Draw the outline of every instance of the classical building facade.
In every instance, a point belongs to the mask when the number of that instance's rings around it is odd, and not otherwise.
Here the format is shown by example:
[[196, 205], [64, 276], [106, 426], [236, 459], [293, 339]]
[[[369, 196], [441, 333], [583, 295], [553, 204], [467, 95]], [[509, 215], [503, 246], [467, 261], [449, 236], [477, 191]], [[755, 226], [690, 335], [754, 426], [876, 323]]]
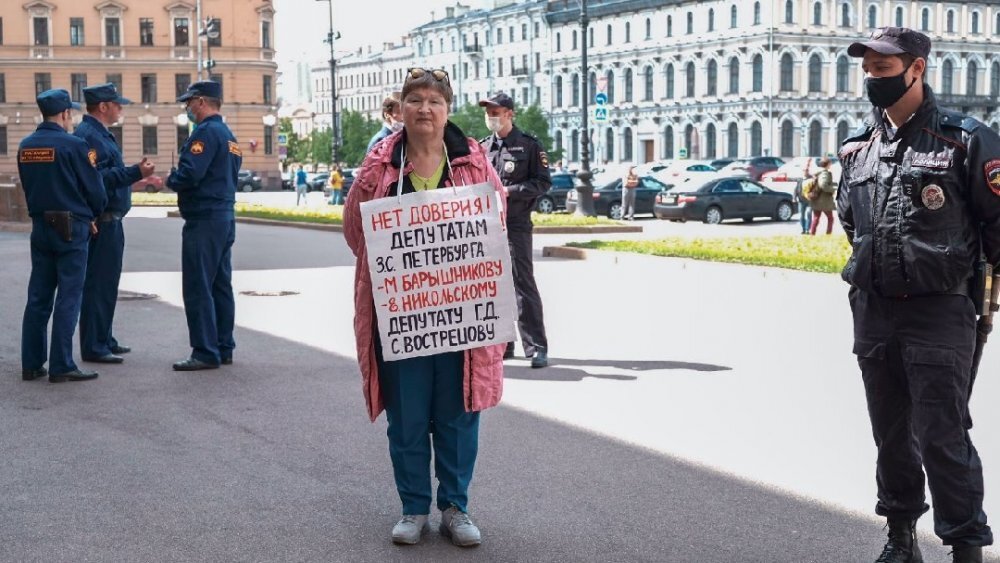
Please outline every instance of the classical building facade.
[[[41, 119], [34, 101], [36, 93], [49, 88], [66, 88], [75, 100], [82, 100], [83, 87], [113, 81], [134, 104], [126, 107], [122, 122], [111, 128], [121, 144], [126, 162], [138, 161], [144, 154], [154, 161], [159, 173], [167, 173], [189, 131], [183, 109], [174, 99], [192, 82], [209, 76], [223, 83], [224, 97], [223, 115], [244, 148], [244, 168], [256, 170], [276, 187], [280, 181], [278, 165], [273, 21], [275, 12], [271, 0], [52, 0], [30, 0], [0, 3], [0, 172], [16, 171], [16, 145], [33, 130]], [[214, 20], [218, 37], [199, 36], [208, 19]], [[198, 61], [214, 61], [210, 69]]]
[[[381, 123], [381, 103], [385, 96], [400, 90], [406, 71], [414, 65], [412, 48], [406, 38], [402, 44], [384, 43], [379, 51], [372, 48], [359, 49], [342, 56], [337, 60], [337, 85], [338, 111], [351, 110], [361, 113]], [[329, 84], [330, 77], [328, 64], [313, 68], [315, 98], [313, 104], [317, 115], [316, 122], [320, 128], [329, 127], [331, 116]]]

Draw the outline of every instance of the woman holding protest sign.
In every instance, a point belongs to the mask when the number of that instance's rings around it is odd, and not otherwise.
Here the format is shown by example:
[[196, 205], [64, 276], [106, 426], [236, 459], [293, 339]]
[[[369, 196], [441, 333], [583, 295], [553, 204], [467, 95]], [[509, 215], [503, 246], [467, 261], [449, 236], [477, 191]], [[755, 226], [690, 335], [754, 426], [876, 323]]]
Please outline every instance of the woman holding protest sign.
[[[374, 299], [362, 203], [388, 197], [446, 187], [489, 183], [502, 195], [503, 187], [483, 149], [447, 119], [453, 96], [448, 75], [444, 70], [414, 68], [407, 72], [401, 94], [404, 128], [374, 147], [362, 163], [344, 207], [344, 231], [347, 242], [356, 256], [355, 291], [355, 327], [357, 351], [369, 416], [373, 422], [384, 409], [387, 415], [389, 448], [403, 515], [392, 531], [393, 543], [417, 544], [428, 527], [432, 487], [430, 470], [432, 443], [436, 476], [439, 482], [436, 503], [443, 515], [439, 531], [459, 546], [479, 545], [480, 533], [467, 514], [467, 495], [477, 453], [479, 412], [498, 403], [502, 392], [504, 344], [492, 344], [463, 350], [392, 360], [384, 359]], [[498, 197], [495, 202], [501, 206], [506, 198]]]

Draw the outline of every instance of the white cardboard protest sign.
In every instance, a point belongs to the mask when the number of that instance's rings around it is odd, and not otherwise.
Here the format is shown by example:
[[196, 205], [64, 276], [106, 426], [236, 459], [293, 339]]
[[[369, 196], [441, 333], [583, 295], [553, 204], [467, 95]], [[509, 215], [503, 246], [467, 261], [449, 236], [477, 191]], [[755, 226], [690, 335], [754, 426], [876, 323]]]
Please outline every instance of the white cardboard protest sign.
[[396, 360], [513, 341], [517, 313], [508, 243], [496, 191], [489, 182], [475, 185], [423, 191], [364, 202], [360, 206], [383, 356], [384, 360]]

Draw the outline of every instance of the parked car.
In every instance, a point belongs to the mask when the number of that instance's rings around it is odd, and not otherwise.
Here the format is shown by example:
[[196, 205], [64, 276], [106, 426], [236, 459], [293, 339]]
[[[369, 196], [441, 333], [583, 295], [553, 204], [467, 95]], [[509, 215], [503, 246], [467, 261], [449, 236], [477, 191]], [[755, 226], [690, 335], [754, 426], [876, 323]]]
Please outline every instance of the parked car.
[[281, 175], [281, 190], [294, 190], [294, 177], [297, 171], [290, 171], [288, 172], [283, 172]]
[[720, 170], [731, 163], [736, 159], [732, 158], [723, 158], [719, 159], [711, 160], [710, 165], [717, 170]]
[[675, 160], [667, 167], [651, 174], [657, 179], [668, 184], [678, 185], [693, 180], [703, 180], [716, 175], [717, 170], [710, 165], [708, 161], [686, 160]]
[[132, 192], [139, 192], [154, 193], [162, 191], [166, 188], [163, 177], [154, 174], [140, 180], [132, 184], [131, 189]]
[[[341, 197], [342, 201], [346, 200], [347, 195], [354, 181], [354, 174], [357, 169], [345, 168], [340, 171], [343, 177], [343, 183]], [[321, 188], [325, 196], [329, 196], [331, 192], [331, 189], [329, 185], [329, 174], [324, 172], [323, 176], [325, 176], [324, 182]]]
[[538, 198], [535, 205], [535, 211], [542, 213], [551, 213], [557, 210], [566, 209], [566, 204], [567, 194], [571, 191], [575, 190], [575, 176], [567, 173], [557, 173], [551, 175], [552, 184], [549, 190]]
[[308, 191], [322, 191], [326, 194], [328, 190], [329, 172], [324, 172], [315, 175], [309, 182], [309, 187]]
[[247, 192], [256, 191], [262, 189], [262, 179], [254, 170], [241, 170], [238, 172], [237, 185], [237, 191]]
[[710, 180], [699, 185], [692, 185], [691, 189], [680, 187], [668, 192], [662, 192], [655, 197], [654, 214], [657, 218], [679, 221], [700, 220], [710, 224], [717, 224], [727, 219], [740, 218], [750, 223], [755, 217], [767, 217], [780, 221], [789, 221], [793, 213], [793, 200], [790, 194], [772, 190], [746, 177], [725, 177]]
[[[809, 173], [816, 173], [819, 169], [819, 162], [824, 157], [813, 157], [806, 156], [793, 158], [774, 171], [767, 172], [763, 174], [761, 180], [767, 182], [787, 182], [801, 180]], [[841, 174], [842, 168], [838, 157], [829, 157], [831, 161], [831, 165], [830, 169], [834, 182], [838, 184]]]
[[760, 180], [762, 175], [766, 172], [776, 170], [785, 163], [781, 158], [769, 156], [759, 156], [748, 158], [735, 160], [729, 164], [720, 171], [730, 175], [745, 175], [754, 180]]
[[[612, 219], [621, 219], [622, 215], [621, 201], [622, 197], [622, 179], [619, 178], [599, 188], [595, 188], [593, 196], [595, 211], [600, 215], [605, 215]], [[655, 197], [660, 192], [669, 190], [672, 186], [664, 183], [651, 176], [640, 176], [640, 185], [636, 188], [636, 197], [635, 210], [637, 214], [652, 214]], [[571, 213], [576, 212], [577, 202], [577, 190], [569, 190], [567, 195], [566, 210]]]

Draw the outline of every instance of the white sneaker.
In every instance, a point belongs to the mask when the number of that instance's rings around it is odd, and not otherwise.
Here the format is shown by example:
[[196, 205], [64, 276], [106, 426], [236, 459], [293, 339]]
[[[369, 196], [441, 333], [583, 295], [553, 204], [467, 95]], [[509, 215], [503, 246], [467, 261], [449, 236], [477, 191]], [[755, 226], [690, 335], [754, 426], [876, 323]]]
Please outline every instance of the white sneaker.
[[392, 528], [392, 543], [410, 545], [417, 544], [421, 539], [422, 534], [429, 529], [428, 515], [403, 515], [399, 522]]
[[471, 520], [467, 514], [453, 506], [442, 512], [442, 520], [439, 529], [440, 533], [446, 537], [450, 538], [453, 544], [457, 546], [465, 547], [478, 546], [481, 542], [481, 535], [480, 531]]

